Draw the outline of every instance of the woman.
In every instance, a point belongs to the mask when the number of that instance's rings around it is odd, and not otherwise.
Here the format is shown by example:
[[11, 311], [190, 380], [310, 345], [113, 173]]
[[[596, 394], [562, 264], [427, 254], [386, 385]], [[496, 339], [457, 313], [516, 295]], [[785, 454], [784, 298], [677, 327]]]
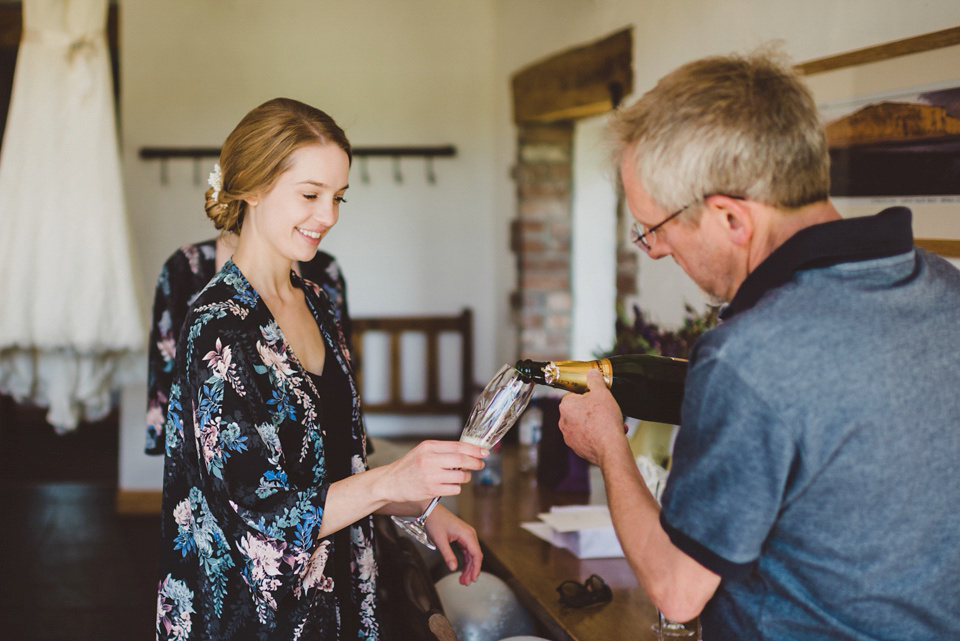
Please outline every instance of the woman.
[[[176, 375], [169, 402], [164, 480], [162, 551], [157, 626], [159, 639], [379, 639], [377, 611], [372, 512], [417, 515], [431, 497], [457, 494], [488, 452], [461, 442], [424, 442], [394, 464], [367, 470], [359, 398], [343, 337], [329, 301], [321, 289], [292, 272], [294, 261], [309, 261], [337, 220], [347, 187], [351, 148], [342, 130], [325, 113], [293, 100], [275, 99], [249, 112], [227, 139], [221, 153], [222, 177], [208, 193], [207, 212], [219, 230], [239, 235], [236, 252], [196, 300], [186, 318], [177, 353]], [[482, 557], [474, 529], [439, 507], [428, 520], [428, 530], [452, 570], [457, 566], [450, 545], [456, 540], [466, 553], [461, 583], [476, 581]]]
[[[235, 234], [223, 234], [219, 237], [182, 247], [173, 252], [164, 264], [158, 277], [154, 295], [152, 323], [148, 350], [148, 392], [145, 452], [150, 455], [163, 455], [165, 448], [164, 424], [171, 385], [173, 381], [177, 341], [188, 309], [202, 290], [223, 266], [235, 250], [238, 239]], [[305, 279], [321, 287], [333, 305], [335, 318], [339, 321], [348, 349], [352, 349], [350, 320], [346, 297], [346, 281], [334, 256], [318, 250], [315, 258], [307, 263], [294, 263], [294, 270]]]

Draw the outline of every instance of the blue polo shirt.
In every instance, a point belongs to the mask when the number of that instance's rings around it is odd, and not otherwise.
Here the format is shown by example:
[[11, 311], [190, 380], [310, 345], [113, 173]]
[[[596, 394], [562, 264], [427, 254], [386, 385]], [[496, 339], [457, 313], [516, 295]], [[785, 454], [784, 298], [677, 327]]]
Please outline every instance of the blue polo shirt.
[[675, 545], [723, 578], [702, 616], [705, 640], [869, 640], [960, 639], [960, 280], [960, 272], [948, 262], [913, 246], [910, 211], [894, 207], [871, 217], [847, 219], [806, 228], [788, 240], [749, 275], [724, 314], [724, 323], [701, 338], [693, 350], [670, 480], [664, 496], [661, 522]]

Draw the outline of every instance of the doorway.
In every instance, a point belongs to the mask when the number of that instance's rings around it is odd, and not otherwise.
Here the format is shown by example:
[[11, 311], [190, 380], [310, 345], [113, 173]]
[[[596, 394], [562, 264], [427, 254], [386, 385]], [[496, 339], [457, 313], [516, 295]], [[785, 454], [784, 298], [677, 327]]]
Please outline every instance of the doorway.
[[614, 345], [617, 301], [617, 251], [618, 201], [615, 182], [608, 168], [608, 150], [604, 137], [607, 115], [581, 119], [575, 123], [573, 139], [572, 220], [571, 272], [572, 308], [570, 357], [577, 360], [591, 360]]
[[511, 298], [519, 356], [539, 360], [563, 358], [589, 358], [613, 344], [618, 303], [635, 292], [635, 252], [627, 252], [620, 220], [622, 208], [614, 181], [604, 174], [606, 163], [602, 132], [607, 115], [633, 90], [633, 62], [632, 29], [622, 30], [592, 43], [566, 50], [518, 71], [512, 78], [513, 113], [517, 129], [517, 163], [512, 174], [517, 188], [518, 216], [512, 223], [511, 244], [517, 259], [517, 287]]

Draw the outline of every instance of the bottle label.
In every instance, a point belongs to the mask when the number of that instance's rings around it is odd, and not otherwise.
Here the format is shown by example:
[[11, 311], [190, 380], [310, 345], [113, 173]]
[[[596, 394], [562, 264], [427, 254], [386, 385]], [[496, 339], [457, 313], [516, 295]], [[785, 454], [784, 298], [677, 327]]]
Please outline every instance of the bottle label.
[[555, 361], [548, 363], [544, 370], [544, 377], [546, 384], [579, 393], [585, 393], [588, 389], [586, 378], [588, 372], [595, 369], [600, 371], [608, 388], [612, 385], [613, 376], [612, 368], [609, 358], [591, 361]]

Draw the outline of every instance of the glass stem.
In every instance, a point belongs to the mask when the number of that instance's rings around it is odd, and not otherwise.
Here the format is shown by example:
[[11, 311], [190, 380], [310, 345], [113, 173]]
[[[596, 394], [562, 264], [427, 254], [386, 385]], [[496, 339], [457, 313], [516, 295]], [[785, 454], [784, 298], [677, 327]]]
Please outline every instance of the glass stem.
[[431, 513], [439, 502], [440, 498], [439, 497], [435, 497], [420, 516], [417, 520], [418, 520], [421, 525], [424, 525], [427, 518]]

